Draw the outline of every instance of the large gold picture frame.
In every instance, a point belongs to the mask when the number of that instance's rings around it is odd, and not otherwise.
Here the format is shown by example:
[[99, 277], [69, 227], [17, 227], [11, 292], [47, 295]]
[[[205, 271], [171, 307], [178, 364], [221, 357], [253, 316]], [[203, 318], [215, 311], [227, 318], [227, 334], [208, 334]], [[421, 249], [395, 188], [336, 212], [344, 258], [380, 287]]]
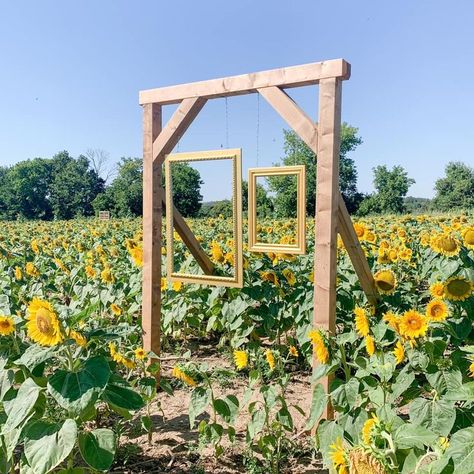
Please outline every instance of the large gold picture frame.
[[[248, 173], [248, 243], [249, 251], [254, 252], [270, 252], [300, 255], [306, 253], [306, 174], [304, 165], [296, 165], [293, 166], [249, 168]], [[257, 236], [257, 201], [256, 197], [257, 181], [257, 177], [282, 176], [291, 176], [295, 174], [297, 181], [297, 207], [296, 212], [297, 224], [295, 240], [295, 244], [279, 244], [275, 243], [259, 242]]]
[[[166, 229], [167, 251], [167, 279], [172, 282], [178, 281], [188, 283], [193, 283], [242, 288], [243, 284], [243, 261], [242, 238], [242, 156], [241, 149], [224, 149], [222, 150], [169, 154], [165, 160], [166, 194]], [[204, 275], [175, 272], [174, 266], [173, 209], [173, 195], [171, 169], [172, 163], [181, 162], [190, 162], [214, 160], [227, 160], [232, 160], [232, 200], [233, 222], [233, 235], [234, 273], [232, 277], [216, 275]]]

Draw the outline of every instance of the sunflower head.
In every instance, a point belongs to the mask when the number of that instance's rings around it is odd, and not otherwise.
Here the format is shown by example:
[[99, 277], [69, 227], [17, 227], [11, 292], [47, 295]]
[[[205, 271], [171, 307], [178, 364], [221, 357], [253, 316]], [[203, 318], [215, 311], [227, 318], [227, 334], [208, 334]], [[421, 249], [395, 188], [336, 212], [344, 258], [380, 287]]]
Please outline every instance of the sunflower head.
[[453, 236], [449, 234], [445, 234], [443, 233], [433, 238], [431, 245], [433, 250], [446, 256], [455, 256], [459, 254], [461, 247], [457, 239]]
[[356, 307], [354, 310], [355, 318], [355, 322], [356, 330], [359, 335], [364, 337], [368, 336], [369, 332], [369, 322], [365, 309], [360, 307]]
[[454, 301], [463, 301], [470, 297], [474, 290], [474, 286], [473, 282], [462, 276], [456, 276], [448, 279], [444, 284], [444, 292], [447, 299]]
[[53, 309], [52, 305], [48, 302], [35, 297], [28, 306], [28, 314], [26, 328], [29, 337], [40, 345], [49, 346], [53, 346], [62, 342], [63, 338], [61, 325], [57, 316]]
[[392, 294], [396, 287], [397, 282], [394, 274], [392, 270], [388, 269], [377, 271], [379, 272], [375, 273], [374, 278], [375, 284], [379, 292], [383, 294]]
[[233, 355], [234, 361], [236, 366], [238, 370], [241, 370], [247, 367], [248, 363], [248, 356], [246, 351], [242, 350], [234, 350]]
[[350, 451], [348, 458], [349, 458], [349, 472], [364, 474], [385, 474], [388, 472], [381, 463], [372, 453], [368, 452], [361, 448], [357, 448]]
[[404, 346], [400, 340], [398, 340], [393, 351], [394, 357], [395, 355], [396, 363], [397, 365], [403, 362], [403, 361], [405, 357], [405, 351]]
[[441, 282], [436, 282], [431, 285], [429, 289], [430, 293], [433, 298], [443, 298], [445, 297], [445, 293], [444, 284]]
[[462, 232], [463, 242], [464, 246], [470, 249], [474, 249], [474, 227], [468, 227]]
[[426, 315], [429, 320], [437, 322], [445, 320], [448, 315], [449, 310], [447, 304], [441, 300], [436, 299], [429, 302], [426, 309]]
[[421, 337], [425, 335], [428, 327], [428, 319], [422, 314], [415, 310], [407, 310], [402, 316], [400, 320], [399, 327], [399, 331], [400, 335], [408, 339], [415, 339]]
[[275, 359], [273, 351], [269, 349], [268, 348], [265, 352], [265, 357], [271, 371], [272, 370], [275, 368]]
[[7, 336], [14, 332], [15, 328], [15, 324], [12, 317], [10, 316], [6, 316], [0, 315], [0, 336]]

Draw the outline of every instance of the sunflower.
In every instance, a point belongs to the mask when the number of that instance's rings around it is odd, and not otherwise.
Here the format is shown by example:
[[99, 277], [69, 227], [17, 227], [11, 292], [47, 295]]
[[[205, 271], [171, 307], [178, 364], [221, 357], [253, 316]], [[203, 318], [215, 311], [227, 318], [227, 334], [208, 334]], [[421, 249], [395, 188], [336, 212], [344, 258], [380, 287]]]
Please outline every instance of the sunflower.
[[474, 284], [466, 278], [462, 276], [458, 276], [449, 278], [444, 284], [444, 291], [447, 299], [455, 301], [464, 301], [470, 296], [474, 289]]
[[431, 285], [429, 289], [430, 293], [433, 298], [444, 298], [445, 296], [445, 291], [444, 284], [441, 282], [436, 282]]
[[449, 312], [447, 304], [444, 301], [435, 299], [429, 302], [426, 309], [426, 316], [432, 321], [438, 322], [443, 321], [447, 318]]
[[470, 249], [474, 249], [474, 227], [468, 227], [462, 232], [463, 242], [464, 246]]
[[135, 265], [138, 267], [142, 267], [143, 265], [143, 250], [141, 246], [137, 246], [129, 250], [129, 252]]
[[446, 256], [454, 256], [458, 255], [461, 249], [459, 242], [456, 238], [449, 234], [441, 234], [434, 237], [431, 243], [431, 246], [433, 250]]
[[379, 292], [383, 294], [392, 294], [396, 287], [397, 282], [394, 273], [389, 269], [379, 270], [376, 274], [375, 272], [374, 278], [375, 284]]
[[319, 330], [314, 330], [314, 329], [309, 332], [308, 337], [313, 343], [313, 352], [316, 356], [318, 360], [321, 364], [326, 364], [329, 359], [329, 352], [326, 345], [324, 338]]
[[220, 245], [216, 242], [212, 242], [211, 245], [211, 251], [212, 259], [216, 262], [223, 262], [225, 257], [224, 256], [223, 252]]
[[468, 371], [469, 369], [469, 377], [474, 378], [474, 361], [472, 361], [470, 365]]
[[354, 230], [359, 240], [363, 240], [364, 237], [367, 231], [367, 227], [364, 224], [355, 222], [357, 223], [354, 223]]
[[355, 324], [357, 333], [361, 336], [364, 337], [368, 336], [369, 332], [369, 321], [366, 312], [363, 308], [359, 307], [354, 308], [355, 320]]
[[69, 338], [74, 340], [79, 346], [84, 347], [87, 345], [87, 339], [80, 333], [76, 331], [72, 330], [70, 330], [68, 336]]
[[279, 286], [279, 283], [277, 275], [272, 271], [262, 271], [261, 273], [260, 271], [260, 276], [263, 281], [267, 281], [272, 283], [276, 285], [277, 286]]
[[28, 314], [26, 328], [27, 328], [28, 336], [34, 341], [41, 345], [48, 346], [53, 346], [62, 342], [63, 338], [61, 330], [61, 326], [56, 314], [53, 309], [52, 305], [46, 301], [37, 298], [33, 298], [28, 307]]
[[289, 354], [294, 357], [298, 357], [298, 351], [296, 347], [292, 345], [290, 345], [289, 350]]
[[182, 282], [178, 281], [176, 281], [172, 283], [172, 290], [176, 292], [180, 292], [182, 288]]
[[122, 310], [117, 304], [113, 303], [112, 303], [110, 307], [113, 313], [117, 316], [121, 315], [122, 314]]
[[166, 278], [162, 277], [161, 278], [161, 287], [160, 287], [162, 292], [166, 290], [167, 288], [167, 282]]
[[422, 314], [415, 310], [409, 310], [404, 313], [400, 319], [399, 327], [399, 331], [402, 336], [409, 339], [414, 339], [425, 335], [428, 327], [428, 318]]
[[179, 380], [183, 381], [183, 382], [189, 386], [195, 386], [197, 385], [194, 379], [188, 375], [181, 369], [177, 366], [175, 366], [172, 371], [172, 376]]
[[395, 355], [396, 363], [397, 365], [403, 362], [403, 361], [405, 357], [405, 352], [404, 347], [400, 340], [398, 340], [393, 351], [394, 357]]
[[87, 276], [87, 277], [92, 279], [96, 277], [97, 272], [96, 271], [91, 265], [87, 265], [85, 268], [85, 272]]
[[39, 276], [39, 272], [35, 266], [32, 262], [27, 262], [26, 265], [25, 270], [27, 274], [28, 275], [32, 277], [37, 277]]
[[378, 422], [378, 418], [373, 414], [372, 413], [372, 418], [370, 418], [364, 423], [361, 434], [362, 434], [362, 438], [364, 443], [368, 445], [371, 443], [372, 436], [372, 432], [375, 426]]
[[265, 356], [270, 369], [271, 370], [273, 370], [275, 367], [275, 358], [273, 352], [269, 349], [268, 348], [265, 352]]
[[294, 286], [296, 282], [296, 278], [294, 274], [290, 269], [286, 268], [282, 272], [287, 281], [290, 286]]
[[15, 328], [15, 324], [12, 317], [8, 316], [0, 316], [0, 335], [3, 336], [7, 336], [14, 332]]
[[399, 327], [400, 317], [396, 314], [391, 311], [387, 311], [383, 316], [383, 320], [394, 330], [398, 332], [399, 331]]
[[20, 267], [16, 266], [15, 269], [15, 279], [17, 280], [21, 280], [23, 275]]
[[346, 466], [347, 463], [346, 458], [346, 454], [343, 445], [342, 437], [338, 437], [334, 444], [330, 445], [330, 457], [332, 461], [334, 469], [339, 473], [347, 473]]
[[369, 356], [372, 356], [375, 352], [375, 343], [374, 338], [370, 335], [369, 335], [365, 337], [365, 342], [366, 350]]
[[110, 268], [106, 267], [101, 273], [101, 278], [104, 283], [112, 283], [114, 282], [114, 278]]
[[147, 354], [145, 350], [143, 348], [139, 347], [140, 348], [135, 349], [134, 353], [135, 357], [136, 358], [140, 360], [144, 360], [147, 356]]
[[234, 361], [236, 366], [238, 370], [241, 370], [247, 367], [248, 363], [248, 356], [246, 351], [240, 350], [234, 350], [233, 355]]

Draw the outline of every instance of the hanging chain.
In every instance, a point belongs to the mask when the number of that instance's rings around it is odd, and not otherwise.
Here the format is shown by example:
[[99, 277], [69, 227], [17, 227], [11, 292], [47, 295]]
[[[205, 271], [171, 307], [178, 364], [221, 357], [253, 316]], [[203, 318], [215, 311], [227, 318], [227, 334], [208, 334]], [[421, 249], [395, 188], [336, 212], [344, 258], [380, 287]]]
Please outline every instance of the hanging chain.
[[226, 123], [226, 148], [229, 148], [229, 126], [228, 107], [228, 99], [229, 98], [225, 97], [225, 105]]
[[259, 162], [259, 143], [260, 115], [260, 95], [257, 91], [257, 120], [256, 135], [257, 133], [256, 140], [256, 164], [258, 168]]

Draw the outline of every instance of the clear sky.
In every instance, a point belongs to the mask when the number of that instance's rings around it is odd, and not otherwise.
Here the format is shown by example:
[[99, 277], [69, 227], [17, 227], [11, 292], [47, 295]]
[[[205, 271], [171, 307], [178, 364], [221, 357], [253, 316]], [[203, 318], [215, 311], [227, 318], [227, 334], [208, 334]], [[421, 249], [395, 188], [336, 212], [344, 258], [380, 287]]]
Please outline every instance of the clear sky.
[[[49, 157], [64, 148], [76, 157], [91, 147], [106, 150], [114, 163], [122, 156], [142, 156], [141, 109], [138, 104], [138, 90], [342, 57], [352, 64], [352, 77], [343, 86], [343, 120], [358, 128], [364, 142], [353, 154], [359, 173], [359, 190], [372, 191], [372, 167], [378, 164], [402, 165], [416, 181], [409, 194], [422, 197], [433, 196], [433, 182], [443, 174], [444, 165], [451, 160], [460, 160], [474, 166], [472, 118], [474, 107], [474, 0], [323, 1], [237, 0], [232, 1], [70, 0], [0, 0], [0, 163], [5, 165], [36, 156]], [[248, 167], [276, 163], [282, 155], [282, 129], [285, 125], [262, 98], [258, 104], [256, 95], [229, 98], [227, 119], [224, 99], [219, 99], [208, 103], [179, 146], [179, 152], [228, 147], [243, 147], [244, 177]], [[317, 101], [316, 87], [290, 91], [308, 113], [316, 119]], [[203, 190], [206, 199], [219, 198], [219, 176], [215, 176], [214, 182]], [[259, 126], [257, 159], [257, 121]]]

